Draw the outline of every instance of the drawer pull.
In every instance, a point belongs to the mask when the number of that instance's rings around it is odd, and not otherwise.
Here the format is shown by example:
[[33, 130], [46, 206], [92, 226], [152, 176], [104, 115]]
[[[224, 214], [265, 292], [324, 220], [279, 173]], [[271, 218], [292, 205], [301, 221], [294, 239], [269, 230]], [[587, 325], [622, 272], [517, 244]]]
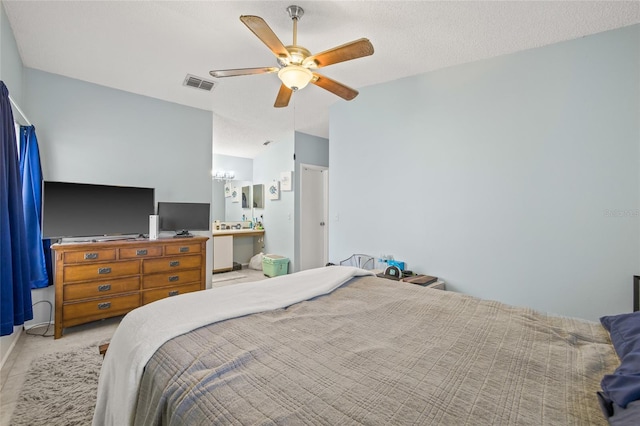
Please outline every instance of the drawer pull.
[[178, 260], [174, 261], [170, 261], [169, 264], [170, 267], [175, 267], [180, 265], [180, 261], [176, 261]]
[[175, 276], [169, 276], [168, 279], [169, 282], [175, 282], [179, 280], [179, 276], [177, 275], [173, 275]]
[[98, 259], [99, 255], [97, 252], [93, 252], [91, 253], [85, 253], [84, 255], [84, 259], [87, 260], [91, 260]]
[[173, 291], [169, 291], [168, 296], [169, 294], [169, 297], [178, 295], [179, 294], [179, 290], [171, 290]]
[[103, 302], [98, 304], [98, 309], [101, 310], [109, 309], [111, 306], [111, 302]]
[[98, 268], [98, 274], [107, 274], [111, 273], [111, 268], [109, 267], [104, 267], [102, 268]]
[[189, 252], [190, 250], [191, 249], [187, 246], [183, 247], [181, 247], [179, 248], [179, 252], [182, 253]]
[[136, 250], [136, 255], [140, 256], [144, 256], [148, 254], [148, 250], [146, 249], [140, 249]]
[[98, 291], [101, 292], [110, 291], [111, 289], [111, 284], [103, 284], [98, 286]]

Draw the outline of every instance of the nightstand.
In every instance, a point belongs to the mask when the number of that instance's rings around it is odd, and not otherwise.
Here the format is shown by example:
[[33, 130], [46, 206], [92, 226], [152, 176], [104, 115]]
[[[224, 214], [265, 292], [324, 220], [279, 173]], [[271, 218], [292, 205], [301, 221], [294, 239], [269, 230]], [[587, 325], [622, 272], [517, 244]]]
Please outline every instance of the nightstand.
[[437, 278], [437, 277], [420, 274], [414, 275], [405, 277], [400, 280], [406, 282], [428, 288], [431, 288], [441, 290], [445, 290], [445, 283]]
[[443, 281], [438, 280], [438, 281], [432, 283], [427, 285], [425, 285], [422, 287], [429, 288], [446, 291], [445, 282]]

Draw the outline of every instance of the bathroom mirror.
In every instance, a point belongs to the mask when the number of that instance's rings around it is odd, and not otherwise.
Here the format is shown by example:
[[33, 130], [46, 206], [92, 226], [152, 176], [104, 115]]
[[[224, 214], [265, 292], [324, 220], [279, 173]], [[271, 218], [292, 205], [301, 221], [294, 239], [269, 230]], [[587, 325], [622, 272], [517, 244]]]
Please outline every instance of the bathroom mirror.
[[253, 187], [253, 207], [263, 209], [264, 207], [264, 185], [262, 184], [254, 184]]
[[[253, 183], [250, 181], [233, 180], [224, 182], [214, 181], [214, 187], [213, 205], [212, 212], [212, 220], [216, 220], [232, 222], [237, 222], [242, 221], [244, 216], [245, 220], [251, 220], [253, 214], [251, 210], [251, 205], [252, 201], [251, 192]], [[235, 190], [239, 195], [235, 200], [232, 195]], [[243, 199], [246, 199], [246, 207], [244, 207]], [[249, 194], [247, 197], [247, 189]]]
[[248, 185], [242, 187], [241, 201], [241, 205], [242, 209], [250, 209], [252, 205], [251, 187]]

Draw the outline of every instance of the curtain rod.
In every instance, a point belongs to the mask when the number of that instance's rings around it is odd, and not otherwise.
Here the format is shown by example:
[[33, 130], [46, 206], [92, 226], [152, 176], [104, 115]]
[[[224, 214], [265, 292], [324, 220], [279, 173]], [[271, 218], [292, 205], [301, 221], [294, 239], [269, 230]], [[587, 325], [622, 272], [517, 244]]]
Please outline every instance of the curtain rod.
[[21, 109], [17, 104], [12, 98], [10, 94], [9, 97], [10, 102], [22, 117], [26, 122], [30, 127], [32, 125], [30, 121], [26, 116]]

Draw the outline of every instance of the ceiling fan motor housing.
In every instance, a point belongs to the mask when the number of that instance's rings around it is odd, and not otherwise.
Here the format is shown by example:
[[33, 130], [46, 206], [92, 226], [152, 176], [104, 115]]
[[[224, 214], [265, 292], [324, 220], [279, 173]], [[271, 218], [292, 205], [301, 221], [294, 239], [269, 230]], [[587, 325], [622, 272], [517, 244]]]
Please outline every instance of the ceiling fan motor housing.
[[295, 5], [290, 5], [292, 6], [288, 6], [286, 10], [289, 14], [290, 18], [293, 19], [300, 20], [300, 18], [304, 15], [304, 11], [302, 7]]

